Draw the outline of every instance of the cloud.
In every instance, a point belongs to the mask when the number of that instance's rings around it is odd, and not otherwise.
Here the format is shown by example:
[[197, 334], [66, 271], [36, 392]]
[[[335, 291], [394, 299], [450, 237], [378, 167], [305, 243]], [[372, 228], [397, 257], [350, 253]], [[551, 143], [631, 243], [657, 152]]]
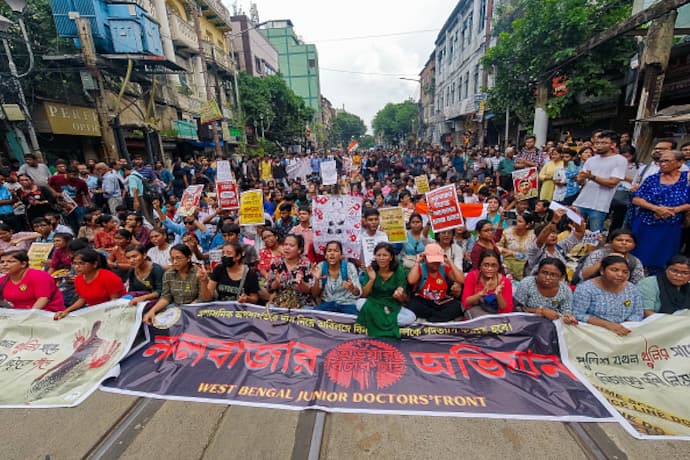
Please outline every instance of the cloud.
[[[431, 0], [413, 3], [386, 0], [352, 0], [348, 2], [292, 0], [257, 0], [257, 7], [261, 21], [284, 19], [289, 19], [293, 22], [296, 32], [307, 43], [316, 43], [319, 55], [321, 93], [336, 107], [342, 108], [361, 117], [369, 128], [377, 111], [390, 102], [396, 103], [419, 98], [419, 85], [412, 81], [400, 80], [398, 76], [417, 78], [433, 49], [437, 34], [458, 1], [450, 0]], [[356, 37], [399, 33], [433, 29], [437, 32], [418, 33], [360, 40], [328, 41], [335, 38]], [[374, 74], [393, 74], [388, 76], [366, 75], [330, 71], [325, 69], [335, 69]], [[245, 12], [249, 12], [249, 2], [238, 2]]]

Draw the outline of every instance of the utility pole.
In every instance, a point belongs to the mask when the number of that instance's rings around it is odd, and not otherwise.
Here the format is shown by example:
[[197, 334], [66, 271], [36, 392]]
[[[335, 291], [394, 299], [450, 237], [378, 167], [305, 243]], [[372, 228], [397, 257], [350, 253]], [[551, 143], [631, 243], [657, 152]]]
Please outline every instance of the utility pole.
[[[200, 57], [202, 68], [202, 73], [204, 77], [207, 102], [216, 99], [212, 89], [209, 77], [208, 69], [203, 47], [203, 39], [200, 21], [200, 7], [194, 2], [190, 2], [190, 7], [193, 13], [195, 29], [200, 50]], [[220, 138], [216, 121], [212, 121], [211, 125], [215, 154], [217, 156], [221, 156], [222, 152], [220, 144]], [[210, 44], [212, 54], [213, 52], [212, 44]]]
[[109, 161], [114, 161], [118, 159], [118, 153], [116, 147], [116, 140], [110, 122], [110, 117], [105, 95], [103, 80], [97, 65], [97, 57], [90, 26], [89, 20], [78, 16], [74, 15], [73, 19], [75, 20], [81, 44], [82, 55], [87, 69], [97, 83], [98, 89], [97, 93], [94, 97], [99, 120], [106, 159]]
[[667, 67], [673, 43], [675, 23], [678, 11], [673, 10], [653, 21], [648, 29], [640, 65], [643, 73], [643, 86], [639, 102], [633, 138], [641, 160], [651, 156], [651, 147], [653, 139], [653, 133], [649, 122], [640, 121], [655, 114], [660, 100]]
[[538, 85], [536, 93], [533, 133], [536, 138], [536, 144], [537, 148], [543, 147], [546, 143], [549, 119], [548, 118], [548, 114], [546, 108], [548, 100], [549, 88], [545, 82], [541, 81]]

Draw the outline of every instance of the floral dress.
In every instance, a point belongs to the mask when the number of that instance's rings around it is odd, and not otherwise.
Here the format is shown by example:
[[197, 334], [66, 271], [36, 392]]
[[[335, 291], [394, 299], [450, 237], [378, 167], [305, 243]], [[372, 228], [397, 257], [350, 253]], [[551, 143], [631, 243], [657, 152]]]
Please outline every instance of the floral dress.
[[307, 306], [315, 306], [315, 301], [310, 293], [303, 293], [296, 288], [297, 275], [302, 272], [302, 277], [305, 282], [311, 285], [313, 278], [311, 274], [311, 263], [307, 257], [302, 255], [297, 265], [290, 270], [287, 266], [283, 257], [274, 258], [271, 264], [267, 282], [270, 286], [276, 279], [279, 283], [279, 287], [275, 291], [275, 296], [272, 302], [279, 307], [293, 309], [298, 309]]

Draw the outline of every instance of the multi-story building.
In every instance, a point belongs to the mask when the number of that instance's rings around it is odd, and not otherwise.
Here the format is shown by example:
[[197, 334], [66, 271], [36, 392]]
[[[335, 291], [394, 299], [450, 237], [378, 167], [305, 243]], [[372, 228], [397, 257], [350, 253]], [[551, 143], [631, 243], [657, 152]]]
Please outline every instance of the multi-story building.
[[460, 144], [466, 134], [476, 136], [479, 129], [482, 94], [481, 89], [483, 80], [487, 82], [490, 87], [491, 81], [485, 78], [480, 61], [489, 45], [487, 41], [487, 28], [490, 27], [492, 12], [488, 10], [488, 4], [493, 3], [494, 8], [500, 1], [476, 0], [460, 0], [444, 24], [436, 39], [434, 53], [435, 59], [434, 112], [432, 126], [432, 142], [448, 147], [452, 144]]
[[255, 76], [273, 75], [279, 72], [279, 54], [268, 39], [260, 32], [256, 28], [258, 24], [245, 15], [237, 15], [231, 17], [231, 25], [233, 30], [232, 39], [231, 37], [235, 61], [239, 69]]
[[422, 142], [431, 142], [434, 124], [434, 106], [435, 84], [435, 52], [432, 52], [420, 74], [420, 122], [421, 128], [420, 133]]
[[312, 44], [306, 44], [295, 33], [293, 23], [289, 19], [285, 20], [275, 20], [266, 22], [259, 30], [272, 44], [278, 51], [280, 58], [280, 72], [290, 88], [304, 100], [305, 104], [316, 112], [314, 119], [319, 121], [320, 113], [320, 88], [318, 55], [316, 46]]

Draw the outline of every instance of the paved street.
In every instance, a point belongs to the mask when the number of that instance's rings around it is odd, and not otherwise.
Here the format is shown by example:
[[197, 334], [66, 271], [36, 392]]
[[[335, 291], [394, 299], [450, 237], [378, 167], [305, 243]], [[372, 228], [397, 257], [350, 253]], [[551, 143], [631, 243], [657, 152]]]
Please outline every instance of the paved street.
[[[311, 446], [314, 413], [184, 402], [147, 400], [97, 392], [82, 405], [73, 409], [6, 410], [0, 423], [5, 459], [72, 459], [76, 458], [167, 459], [307, 459]], [[583, 441], [564, 423], [460, 418], [347, 414], [326, 414], [319, 459], [343, 460], [365, 458], [388, 459], [456, 459], [460, 452], [463, 458], [566, 459], [607, 458], [648, 460], [653, 458], [690, 459], [690, 448], [687, 442], [635, 441], [617, 423], [584, 426], [595, 431], [595, 446]], [[119, 436], [113, 436], [111, 429], [119, 421], [125, 421]], [[133, 407], [139, 410], [139, 417], [125, 417]]]

